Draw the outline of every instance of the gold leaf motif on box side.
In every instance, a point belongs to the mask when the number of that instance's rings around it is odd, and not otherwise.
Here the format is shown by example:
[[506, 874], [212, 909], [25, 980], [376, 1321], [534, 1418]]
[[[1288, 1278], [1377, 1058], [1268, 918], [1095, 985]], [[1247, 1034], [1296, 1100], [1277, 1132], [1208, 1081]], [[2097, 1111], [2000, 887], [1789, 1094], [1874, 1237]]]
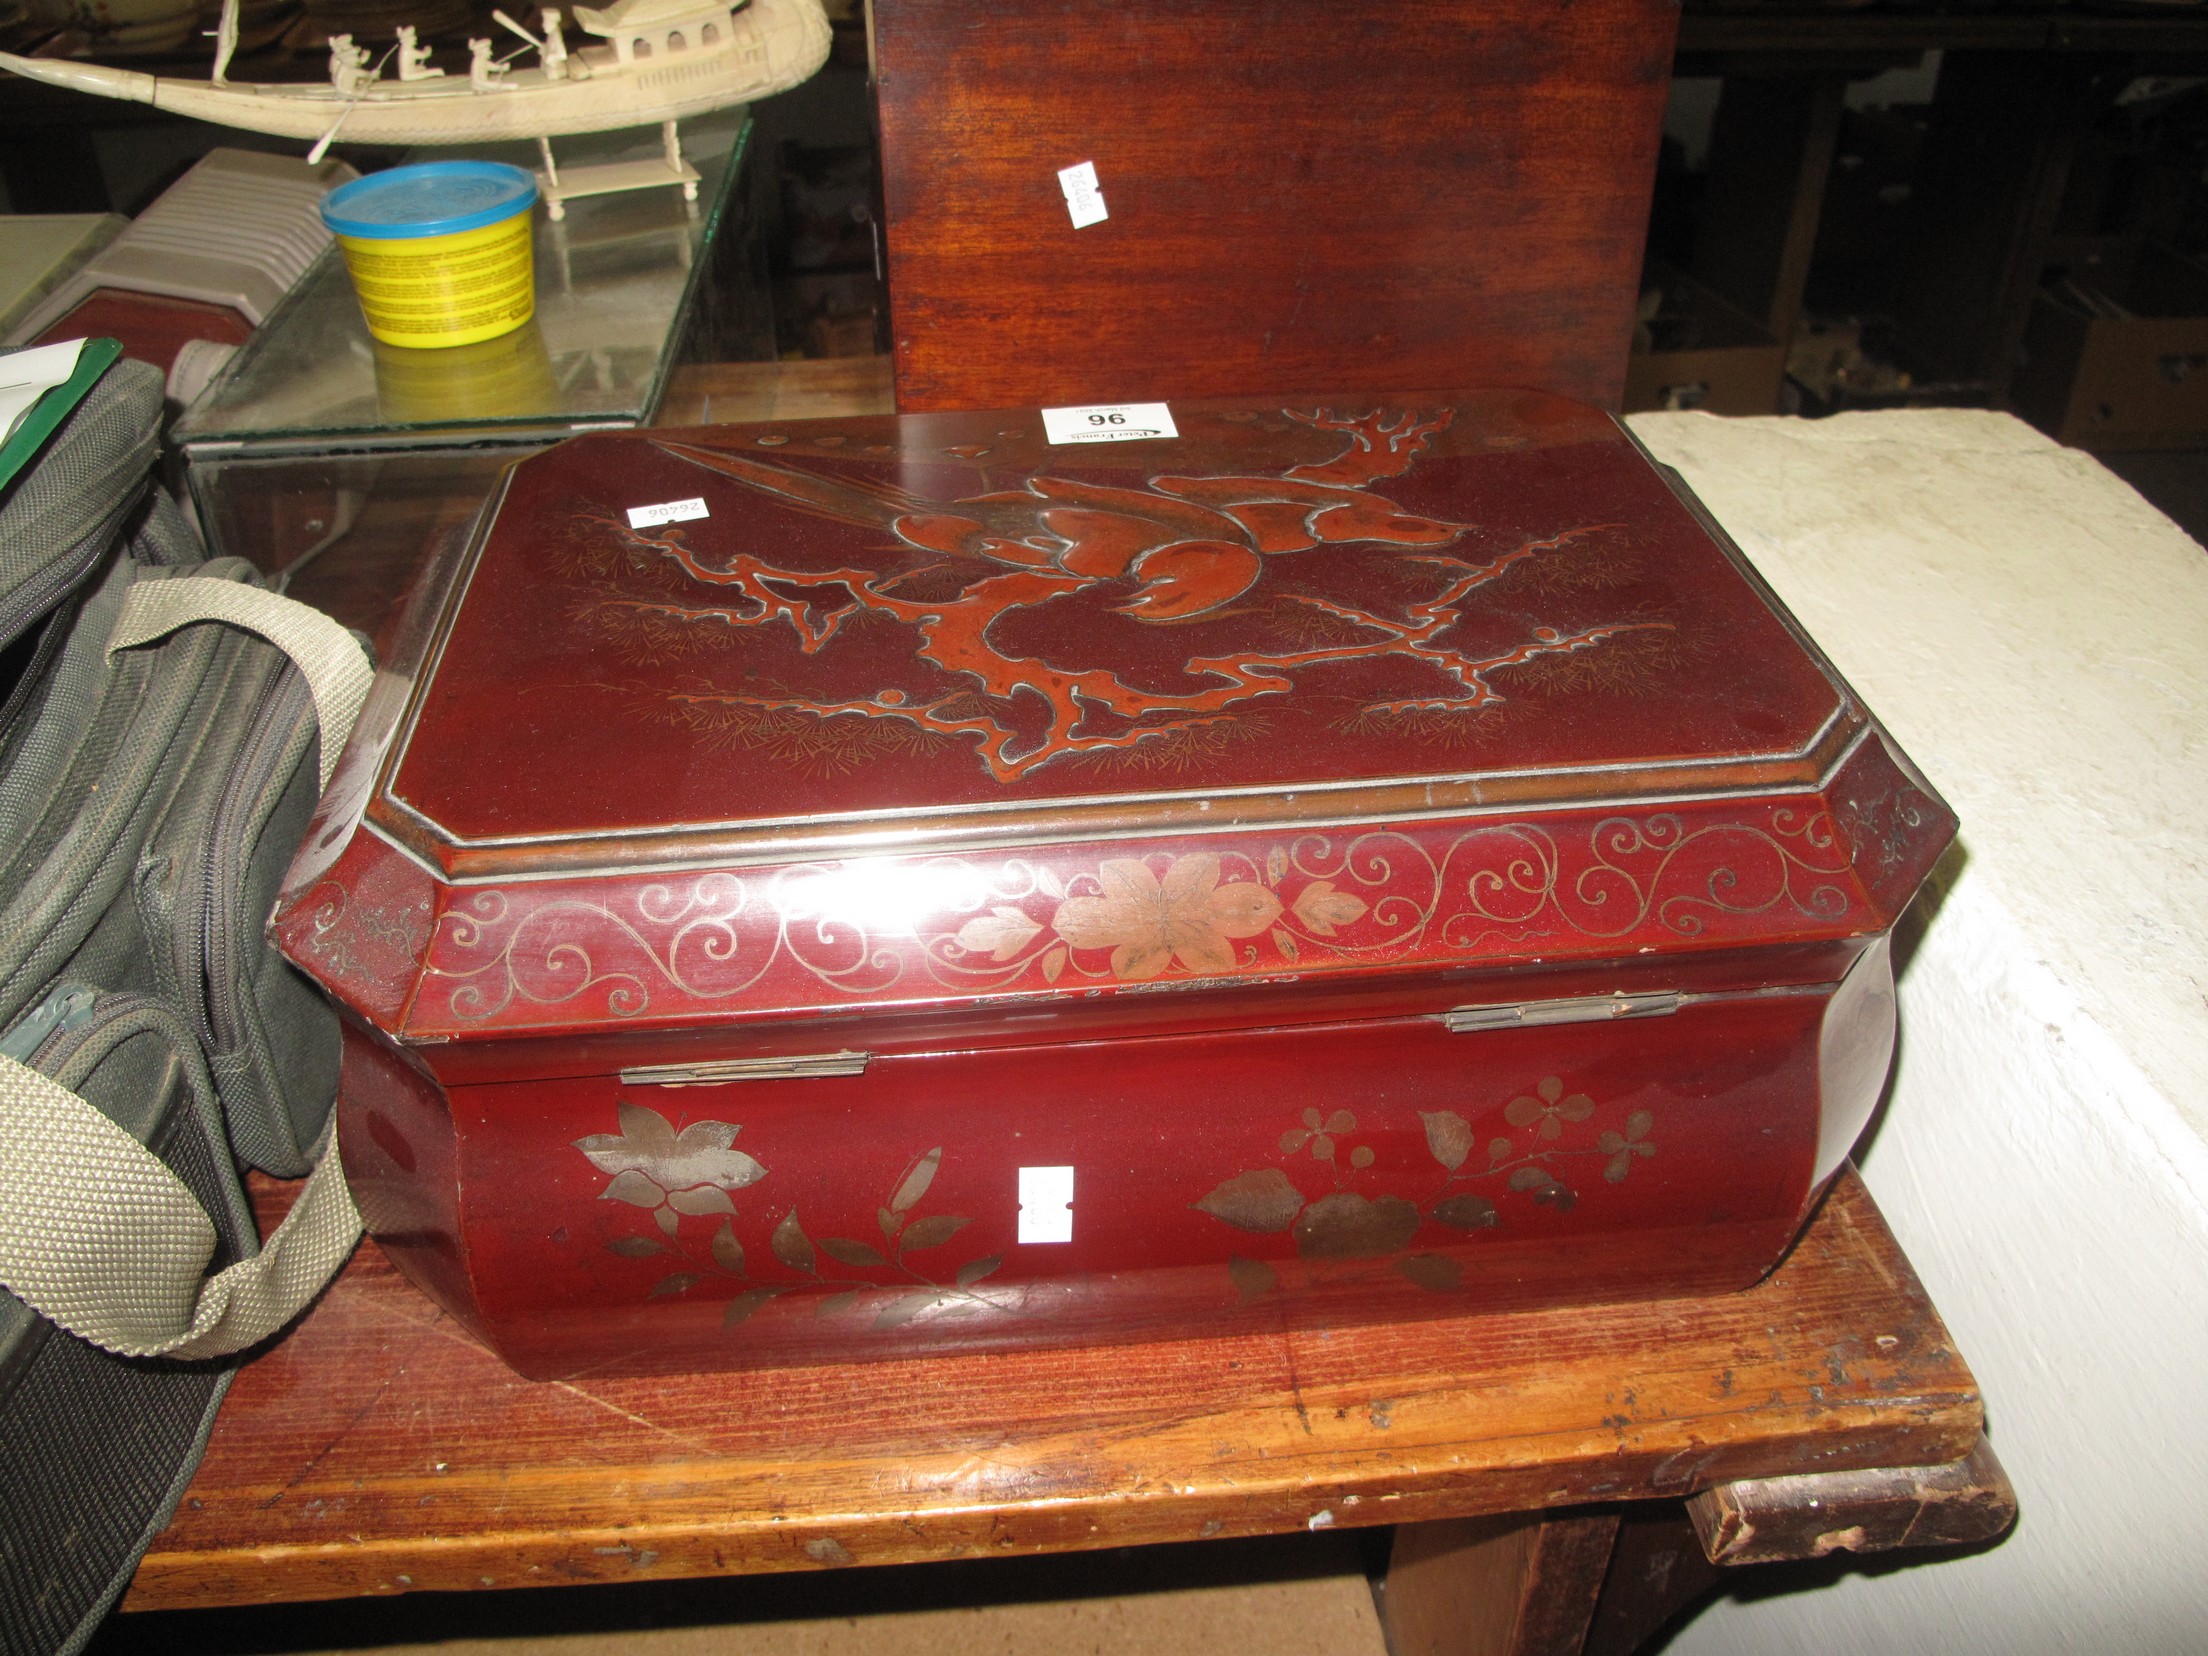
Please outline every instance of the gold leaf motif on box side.
[[1042, 930], [1041, 926], [1016, 907], [998, 905], [987, 915], [966, 922], [956, 934], [956, 943], [970, 953], [987, 954], [996, 962], [1010, 961]]
[[924, 1197], [937, 1172], [943, 1152], [941, 1146], [932, 1149], [919, 1159], [907, 1173], [889, 1204], [893, 1212], [902, 1213], [910, 1209]]
[[672, 1125], [659, 1112], [627, 1100], [619, 1100], [616, 1104], [617, 1119], [620, 1124], [620, 1135], [631, 1151], [641, 1156], [657, 1156], [671, 1154], [676, 1146]]
[[730, 1147], [741, 1128], [736, 1124], [707, 1120], [692, 1123], [678, 1135], [660, 1112], [622, 1099], [616, 1104], [621, 1133], [590, 1135], [573, 1143], [600, 1171], [616, 1174], [616, 1186], [633, 1173], [650, 1179], [662, 1192], [708, 1185], [730, 1190], [744, 1188], [765, 1176], [766, 1169], [753, 1158]]
[[915, 1251], [940, 1245], [950, 1239], [971, 1222], [966, 1216], [936, 1215], [916, 1221], [906, 1232], [903, 1239], [903, 1250]]
[[710, 1250], [715, 1263], [723, 1270], [735, 1275], [742, 1275], [745, 1267], [745, 1255], [729, 1221], [724, 1220], [712, 1239]]
[[1493, 1227], [1499, 1223], [1498, 1211], [1491, 1201], [1475, 1194], [1461, 1193], [1444, 1198], [1433, 1207], [1431, 1216], [1437, 1221], [1457, 1229], [1468, 1231]]
[[759, 1288], [745, 1291], [731, 1299], [723, 1313], [722, 1324], [724, 1328], [734, 1327], [745, 1321], [764, 1305], [776, 1296], [777, 1290], [769, 1288]]
[[1277, 1284], [1277, 1274], [1272, 1266], [1266, 1262], [1230, 1255], [1229, 1274], [1239, 1299], [1246, 1301], [1254, 1300], [1273, 1290]]
[[1456, 1171], [1469, 1156], [1473, 1135], [1471, 1127], [1462, 1117], [1451, 1111], [1420, 1111], [1428, 1148], [1438, 1163], [1450, 1171]]
[[875, 1317], [873, 1327], [876, 1331], [892, 1329], [935, 1308], [948, 1297], [940, 1290], [926, 1289], [903, 1294], [882, 1309]]
[[1193, 1206], [1239, 1229], [1256, 1233], [1287, 1231], [1303, 1208], [1304, 1196], [1280, 1169], [1268, 1168], [1241, 1173], [1222, 1183]]
[[823, 1237], [816, 1242], [819, 1250], [840, 1263], [855, 1268], [865, 1268], [885, 1265], [887, 1261], [881, 1252], [870, 1244], [839, 1237]]
[[1327, 1259], [1373, 1258], [1393, 1253], [1408, 1245], [1421, 1224], [1418, 1208], [1406, 1199], [1388, 1194], [1371, 1200], [1354, 1192], [1334, 1191], [1312, 1203], [1295, 1222], [1294, 1231], [1299, 1252], [1306, 1258]]
[[960, 1287], [972, 1287], [996, 1271], [1003, 1262], [1001, 1255], [994, 1255], [971, 1261], [956, 1272], [956, 1281]]
[[1340, 890], [1327, 880], [1315, 880], [1298, 893], [1293, 910], [1310, 930], [1322, 937], [1330, 936], [1354, 923], [1366, 913], [1368, 905], [1360, 898]]
[[660, 1187], [640, 1171], [631, 1168], [618, 1174], [601, 1194], [600, 1199], [619, 1201], [646, 1208], [658, 1208], [665, 1198], [665, 1194]]
[[1102, 896], [1069, 898], [1056, 912], [1052, 926], [1073, 948], [1111, 948], [1110, 970], [1119, 978], [1140, 981], [1157, 977], [1170, 963], [1203, 975], [1229, 974], [1235, 966], [1232, 942], [1266, 932], [1282, 912], [1279, 898], [1260, 884], [1245, 881], [1220, 884], [1220, 857], [1210, 853], [1193, 853], [1175, 859], [1162, 881], [1140, 859], [1107, 859], [1096, 874]]
[[794, 1206], [776, 1226], [770, 1238], [770, 1246], [778, 1261], [793, 1270], [810, 1273], [815, 1269], [815, 1253], [811, 1242], [802, 1228], [797, 1211]]
[[680, 1213], [693, 1216], [704, 1216], [717, 1213], [734, 1214], [734, 1203], [723, 1189], [709, 1185], [673, 1191], [668, 1197], [668, 1205]]

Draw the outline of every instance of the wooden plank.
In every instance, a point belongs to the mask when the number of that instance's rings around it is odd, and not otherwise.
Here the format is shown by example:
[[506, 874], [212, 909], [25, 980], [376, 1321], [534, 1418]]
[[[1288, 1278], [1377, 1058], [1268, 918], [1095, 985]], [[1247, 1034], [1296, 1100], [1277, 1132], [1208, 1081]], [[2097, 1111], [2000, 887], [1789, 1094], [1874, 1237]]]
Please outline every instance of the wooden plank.
[[1617, 1510], [1549, 1517], [1506, 1517], [1443, 1521], [1404, 1527], [1397, 1536], [1382, 1590], [1383, 1614], [1392, 1656], [1580, 1656], [1619, 1525]]
[[1644, 1502], [1624, 1509], [1600, 1597], [1580, 1656], [1633, 1656], [1722, 1579], [1724, 1572], [1706, 1560], [1681, 1501]]
[[2006, 1531], [2017, 1515], [2016, 1493], [1989, 1442], [1982, 1438], [1967, 1457], [1951, 1464], [1806, 1474], [1736, 1482], [1703, 1491], [1687, 1503], [1687, 1514], [1711, 1563], [1739, 1565], [1823, 1557], [1837, 1551], [1874, 1552], [1903, 1548], [1959, 1546], [1988, 1541]]
[[1977, 1440], [1983, 1418], [1972, 1378], [1859, 1180], [1846, 1172], [1788, 1260], [1757, 1289], [1709, 1300], [1577, 1308], [1276, 1336], [675, 1377], [536, 1384], [515, 1378], [365, 1247], [302, 1325], [239, 1376], [181, 1511], [142, 1563], [125, 1607], [143, 1609], [920, 1561], [1469, 1516], [1689, 1492], [1736, 1478], [1957, 1459]]
[[[1316, 12], [1300, 0], [1101, 6], [1083, 0], [877, 0], [872, 21], [898, 407], [907, 411], [1477, 384], [1529, 386], [1615, 409], [1622, 386], [1678, 8], [1665, 0], [1385, 0]], [[1092, 162], [1109, 217], [1076, 229], [1056, 174]]]

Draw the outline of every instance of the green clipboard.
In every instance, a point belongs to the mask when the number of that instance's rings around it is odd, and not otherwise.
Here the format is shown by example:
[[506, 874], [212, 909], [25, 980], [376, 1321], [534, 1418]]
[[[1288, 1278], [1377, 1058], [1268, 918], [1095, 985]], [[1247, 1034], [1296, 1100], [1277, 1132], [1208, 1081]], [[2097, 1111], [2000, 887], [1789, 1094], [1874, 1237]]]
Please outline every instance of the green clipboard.
[[4, 490], [81, 401], [104, 371], [123, 354], [120, 342], [111, 338], [87, 339], [81, 347], [72, 377], [44, 393], [11, 437], [0, 448], [0, 490]]

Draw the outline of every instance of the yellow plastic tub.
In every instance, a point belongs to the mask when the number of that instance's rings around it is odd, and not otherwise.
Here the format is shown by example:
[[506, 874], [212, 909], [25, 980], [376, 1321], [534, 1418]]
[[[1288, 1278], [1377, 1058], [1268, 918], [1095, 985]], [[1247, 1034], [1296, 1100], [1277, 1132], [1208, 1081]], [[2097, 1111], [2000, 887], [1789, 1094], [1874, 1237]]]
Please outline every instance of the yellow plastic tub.
[[388, 345], [412, 348], [454, 347], [496, 338], [529, 322], [534, 310], [532, 222], [537, 186], [531, 173], [492, 161], [449, 161], [397, 168], [349, 182], [324, 197], [320, 211], [343, 251], [371, 335]]

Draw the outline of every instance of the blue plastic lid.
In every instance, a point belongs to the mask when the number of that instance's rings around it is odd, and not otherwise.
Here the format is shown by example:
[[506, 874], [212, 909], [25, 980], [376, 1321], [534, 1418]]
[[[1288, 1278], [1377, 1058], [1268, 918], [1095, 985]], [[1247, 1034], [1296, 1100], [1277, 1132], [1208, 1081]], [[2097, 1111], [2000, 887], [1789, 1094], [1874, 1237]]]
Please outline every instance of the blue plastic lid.
[[436, 162], [398, 167], [349, 182], [329, 193], [319, 206], [324, 223], [336, 234], [365, 239], [407, 239], [460, 233], [500, 222], [534, 205], [538, 188], [531, 173], [504, 163], [465, 160]]

